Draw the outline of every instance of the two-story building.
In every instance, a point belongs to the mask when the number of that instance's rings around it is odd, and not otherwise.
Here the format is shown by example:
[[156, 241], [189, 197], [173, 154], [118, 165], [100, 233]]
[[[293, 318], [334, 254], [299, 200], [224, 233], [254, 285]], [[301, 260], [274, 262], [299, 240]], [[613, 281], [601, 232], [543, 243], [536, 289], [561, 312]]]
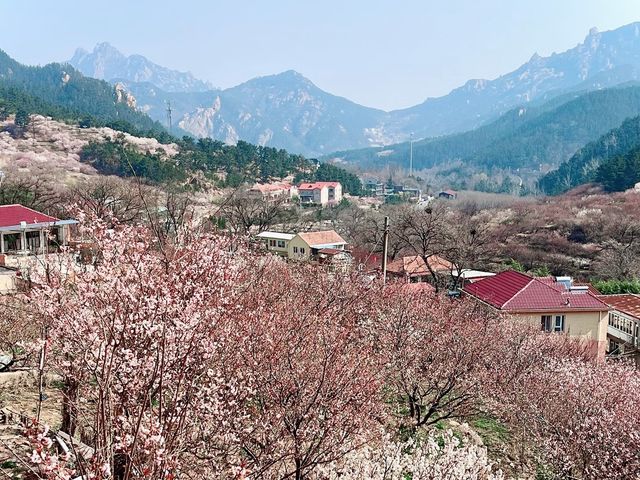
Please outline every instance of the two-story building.
[[640, 346], [640, 295], [632, 294], [615, 294], [611, 295], [601, 295], [597, 297], [611, 307], [609, 314], [608, 324], [609, 354], [616, 355], [637, 353]]
[[303, 183], [298, 186], [298, 195], [302, 205], [321, 205], [319, 206], [336, 205], [342, 200], [342, 185], [338, 182], [316, 182], [312, 183]]
[[490, 307], [515, 317], [540, 326], [544, 332], [564, 332], [571, 336], [582, 338], [592, 342], [599, 357], [604, 357], [607, 349], [607, 330], [610, 307], [594, 295], [584, 286], [575, 287], [569, 277], [557, 277], [537, 278], [515, 271], [506, 271], [464, 286], [463, 292]]

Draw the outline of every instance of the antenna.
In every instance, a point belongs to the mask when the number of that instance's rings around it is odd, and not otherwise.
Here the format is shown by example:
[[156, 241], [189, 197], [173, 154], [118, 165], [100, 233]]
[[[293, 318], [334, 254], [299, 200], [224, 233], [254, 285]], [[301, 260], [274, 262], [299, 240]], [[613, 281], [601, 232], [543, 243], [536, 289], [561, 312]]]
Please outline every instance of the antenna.
[[409, 176], [413, 178], [413, 132], [411, 132], [410, 135], [410, 155], [409, 172]]
[[171, 103], [169, 99], [166, 103], [167, 105], [167, 109], [166, 109], [168, 121], [168, 126], [169, 134], [171, 134], [172, 126], [172, 112]]

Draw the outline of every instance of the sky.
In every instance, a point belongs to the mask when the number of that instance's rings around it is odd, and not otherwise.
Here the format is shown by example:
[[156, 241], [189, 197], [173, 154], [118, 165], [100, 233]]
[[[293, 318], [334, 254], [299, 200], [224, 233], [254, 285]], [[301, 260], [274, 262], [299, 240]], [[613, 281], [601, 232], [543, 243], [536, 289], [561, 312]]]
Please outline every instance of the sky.
[[640, 0], [263, 0], [184, 0], [178, 1], [122, 0], [0, 0], [0, 48], [22, 63], [37, 64], [69, 60], [78, 46], [91, 50], [96, 43], [107, 41], [126, 54], [138, 53], [161, 65], [193, 74], [222, 88], [233, 86], [254, 77], [293, 69], [303, 74], [322, 89], [364, 105], [388, 110], [407, 107], [444, 94], [473, 78], [491, 79], [515, 69], [536, 53], [544, 56], [571, 48], [583, 40], [592, 26], [604, 31], [640, 20]]

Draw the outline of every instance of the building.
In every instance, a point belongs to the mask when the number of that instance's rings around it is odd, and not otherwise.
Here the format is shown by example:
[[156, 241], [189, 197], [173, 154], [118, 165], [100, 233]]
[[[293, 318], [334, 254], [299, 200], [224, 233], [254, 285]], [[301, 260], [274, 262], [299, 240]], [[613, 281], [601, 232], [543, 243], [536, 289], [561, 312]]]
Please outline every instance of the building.
[[363, 188], [367, 195], [375, 197], [381, 197], [385, 195], [385, 188], [384, 184], [380, 181], [376, 179], [363, 179]]
[[292, 259], [301, 260], [316, 258], [321, 254], [327, 255], [336, 254], [335, 250], [344, 251], [347, 243], [338, 233], [333, 230], [313, 232], [305, 232], [299, 233], [292, 238], [288, 245], [288, 257]]
[[338, 182], [315, 182], [313, 183], [303, 183], [298, 186], [298, 195], [302, 205], [316, 205], [325, 206], [338, 204], [342, 199], [342, 185]]
[[257, 183], [248, 191], [249, 195], [257, 196], [265, 200], [272, 200], [285, 198], [289, 200], [298, 195], [297, 187], [287, 182], [275, 182], [273, 183], [263, 184]]
[[542, 330], [549, 332], [564, 332], [571, 336], [584, 338], [594, 342], [597, 349], [598, 356], [603, 357], [607, 348], [607, 328], [610, 307], [588, 291], [588, 287], [583, 286], [575, 287], [569, 277], [557, 277], [535, 278], [516, 271], [506, 271], [484, 279], [468, 284], [463, 288], [463, 292], [492, 308], [540, 326]]
[[598, 298], [605, 303], [612, 309], [609, 313], [607, 330], [609, 343], [609, 353], [614, 355], [636, 353], [640, 345], [640, 295], [634, 294], [616, 294], [612, 295], [599, 295]]
[[452, 200], [457, 198], [457, 192], [453, 190], [449, 189], [448, 190], [444, 190], [440, 192], [439, 191], [438, 198], [440, 198]]
[[323, 263], [338, 263], [352, 260], [345, 248], [347, 244], [345, 240], [333, 230], [326, 231], [312, 232], [302, 232], [297, 234], [276, 232], [268, 231], [262, 232], [256, 236], [265, 243], [267, 250], [290, 259], [301, 260], [317, 260]]
[[449, 274], [454, 268], [453, 264], [447, 260], [437, 255], [432, 255], [428, 257], [426, 263], [422, 256], [418, 255], [406, 256], [395, 259], [387, 264], [387, 274], [391, 277], [402, 278], [411, 283], [426, 282], [432, 279], [431, 271], [437, 274]]
[[257, 235], [258, 238], [264, 241], [267, 249], [273, 252], [286, 257], [288, 256], [288, 251], [289, 243], [295, 236], [295, 234], [277, 232], [265, 231]]
[[61, 246], [67, 245], [70, 238], [69, 226], [79, 223], [75, 220], [62, 220], [17, 204], [11, 205], [0, 205], [0, 254], [7, 257], [15, 255], [43, 254], [58, 251]]
[[393, 194], [402, 196], [408, 199], [420, 200], [422, 195], [422, 191], [418, 188], [410, 187], [403, 185], [393, 185]]

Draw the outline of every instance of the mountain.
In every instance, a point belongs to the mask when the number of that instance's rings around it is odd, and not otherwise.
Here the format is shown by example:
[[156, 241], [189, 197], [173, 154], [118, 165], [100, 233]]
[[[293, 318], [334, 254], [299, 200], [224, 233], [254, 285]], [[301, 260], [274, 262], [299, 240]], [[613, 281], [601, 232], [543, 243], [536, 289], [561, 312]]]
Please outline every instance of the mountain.
[[[414, 142], [413, 147], [413, 164], [415, 169], [438, 167], [445, 168], [457, 161], [468, 172], [503, 170], [508, 171], [518, 170], [521, 177], [526, 177], [528, 185], [543, 172], [556, 167], [571, 157], [579, 149], [587, 143], [595, 140], [630, 117], [640, 115], [640, 85], [617, 87], [578, 94], [570, 94], [559, 97], [538, 106], [515, 108], [488, 124], [468, 132]], [[334, 156], [345, 162], [379, 168], [386, 163], [408, 165], [410, 144], [406, 143], [381, 148], [350, 151], [339, 153]]]
[[412, 132], [415, 138], [435, 137], [471, 130], [494, 120], [514, 107], [538, 105], [562, 95], [605, 88], [640, 79], [640, 23], [634, 23], [612, 31], [602, 32], [592, 29], [581, 44], [565, 52], [544, 57], [535, 54], [521, 67], [494, 80], [474, 79], [443, 97], [429, 99], [414, 107], [388, 112], [362, 106], [323, 91], [303, 76], [293, 71], [252, 79], [238, 86], [223, 90], [216, 90], [184, 80], [190, 87], [177, 88], [173, 82], [164, 82], [165, 76], [153, 73], [162, 68], [137, 55], [126, 57], [108, 45], [102, 44], [95, 47], [99, 54], [77, 53], [70, 62], [87, 74], [122, 82], [138, 101], [138, 107], [157, 120], [166, 122], [166, 101], [170, 101], [174, 110], [174, 123], [195, 136], [207, 136], [231, 143], [241, 139], [255, 143], [283, 148], [309, 155], [324, 155], [336, 151], [386, 145], [407, 140]]
[[150, 131], [163, 132], [163, 127], [146, 115], [135, 108], [135, 99], [120, 87], [92, 78], [85, 77], [71, 66], [53, 63], [40, 67], [25, 66], [16, 61], [0, 49], [0, 101], [17, 108], [22, 108], [34, 113], [50, 115], [60, 119], [77, 121], [81, 119], [99, 124], [116, 123], [123, 128], [133, 128], [139, 131]]
[[[598, 180], [598, 176], [604, 177], [610, 176], [607, 171], [612, 167], [603, 167], [604, 174], [599, 174], [599, 168], [608, 162], [615, 162], [619, 158], [625, 156], [631, 151], [640, 147], [640, 115], [626, 120], [618, 127], [611, 130], [597, 140], [586, 145], [577, 152], [567, 161], [560, 165], [558, 169], [550, 172], [540, 179], [539, 184], [540, 189], [545, 193], [553, 195], [562, 193], [578, 185]], [[628, 178], [636, 178], [629, 175]], [[640, 170], [636, 175], [640, 175]]]
[[640, 78], [640, 23], [634, 23], [614, 30], [600, 33], [597, 29], [591, 29], [584, 42], [565, 52], [545, 57], [534, 54], [530, 60], [515, 70], [494, 80], [474, 79], [443, 97], [428, 100], [417, 106], [394, 112], [394, 116], [406, 117], [406, 126], [414, 131], [417, 137], [434, 136], [474, 128], [515, 106], [526, 104], [538, 99], [546, 99], [561, 92], [602, 88]]
[[210, 83], [199, 80], [190, 73], [173, 70], [163, 67], [152, 62], [140, 55], [134, 55], [126, 56], [108, 43], [98, 43], [91, 53], [79, 47], [68, 63], [86, 76], [113, 82], [123, 81], [132, 82], [148, 82], [160, 88], [170, 92], [192, 92], [210, 90], [214, 88]]

